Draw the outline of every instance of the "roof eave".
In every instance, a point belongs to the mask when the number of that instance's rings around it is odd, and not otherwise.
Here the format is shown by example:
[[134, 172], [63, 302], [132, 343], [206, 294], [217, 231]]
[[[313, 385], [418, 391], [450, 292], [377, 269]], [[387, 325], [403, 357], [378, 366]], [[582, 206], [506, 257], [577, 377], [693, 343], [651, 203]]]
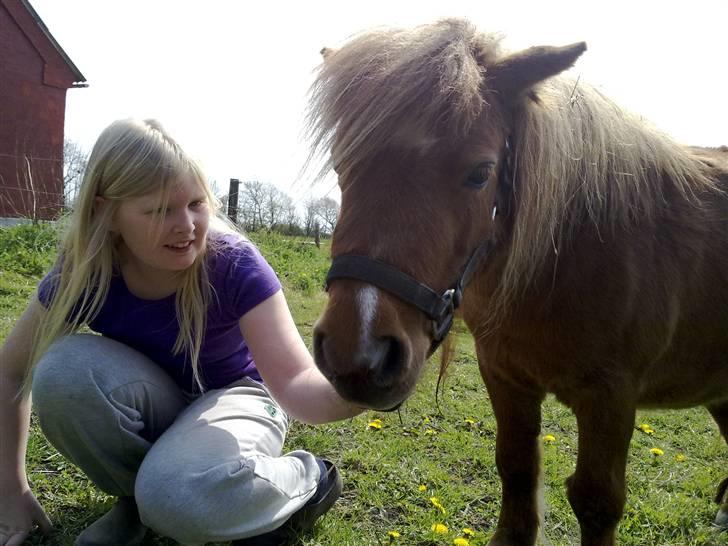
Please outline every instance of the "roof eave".
[[31, 5], [28, 0], [19, 0], [36, 22], [43, 33], [56, 50], [73, 73], [74, 77], [74, 82], [71, 86], [75, 88], [82, 87], [88, 87], [87, 80], [52, 35], [38, 14]]

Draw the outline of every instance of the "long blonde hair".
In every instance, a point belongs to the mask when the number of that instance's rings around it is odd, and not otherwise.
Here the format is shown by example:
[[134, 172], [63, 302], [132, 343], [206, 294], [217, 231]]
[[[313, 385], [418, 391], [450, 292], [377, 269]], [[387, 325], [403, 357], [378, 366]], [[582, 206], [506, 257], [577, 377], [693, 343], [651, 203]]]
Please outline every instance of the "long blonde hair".
[[[29, 388], [31, 372], [36, 363], [58, 337], [74, 332], [94, 319], [105, 301], [114, 269], [118, 264], [117, 246], [118, 238], [111, 230], [111, 221], [123, 200], [161, 191], [160, 209], [165, 207], [171, 186], [183, 175], [191, 175], [205, 193], [210, 207], [214, 209], [218, 204], [201, 169], [156, 120], [125, 119], [114, 122], [103, 131], [93, 147], [66, 233], [62, 240], [56, 267], [55, 292], [37, 333], [25, 388]], [[180, 286], [175, 294], [179, 331], [173, 350], [176, 354], [185, 351], [191, 362], [194, 378], [199, 388], [203, 388], [199, 373], [199, 357], [205, 329], [207, 309], [212, 295], [204, 262], [206, 247], [192, 266], [180, 273]], [[108, 204], [102, 207], [96, 206], [99, 196]]]

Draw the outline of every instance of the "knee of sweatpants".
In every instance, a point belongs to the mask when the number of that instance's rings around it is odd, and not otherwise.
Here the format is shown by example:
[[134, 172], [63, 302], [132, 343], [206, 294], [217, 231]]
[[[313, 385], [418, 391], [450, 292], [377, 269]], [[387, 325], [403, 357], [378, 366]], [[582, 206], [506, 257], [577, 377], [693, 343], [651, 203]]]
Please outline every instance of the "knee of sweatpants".
[[135, 486], [135, 496], [141, 520], [145, 525], [159, 534], [173, 539], [182, 544], [196, 544], [220, 540], [242, 515], [235, 512], [241, 500], [251, 493], [246, 486], [252, 484], [253, 471], [241, 461], [232, 461], [217, 464], [209, 468], [188, 468], [178, 462], [173, 454], [167, 454], [163, 462], [159, 454], [150, 453], [138, 471]]
[[83, 413], [90, 395], [96, 390], [92, 372], [85, 363], [81, 355], [88, 354], [88, 350], [100, 336], [85, 334], [77, 334], [63, 337], [54, 342], [39, 360], [33, 371], [32, 386], [33, 406], [40, 418], [61, 418], [69, 414]]

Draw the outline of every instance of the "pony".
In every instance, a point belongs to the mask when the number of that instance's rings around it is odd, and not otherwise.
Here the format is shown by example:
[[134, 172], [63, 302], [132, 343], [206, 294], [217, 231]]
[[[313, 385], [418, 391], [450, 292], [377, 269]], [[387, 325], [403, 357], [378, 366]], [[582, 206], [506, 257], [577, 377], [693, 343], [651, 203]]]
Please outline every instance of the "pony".
[[[585, 43], [504, 52], [499, 36], [482, 32], [466, 19], [447, 19], [410, 29], [380, 29], [359, 34], [337, 50], [323, 49], [324, 60], [311, 87], [308, 126], [312, 155], [337, 172], [342, 205], [331, 243], [332, 264], [327, 279], [328, 301], [314, 329], [313, 351], [318, 367], [342, 396], [354, 404], [380, 410], [396, 409], [412, 391], [425, 362], [445, 336], [456, 312], [474, 336], [479, 367], [497, 421], [496, 464], [503, 485], [499, 518], [490, 546], [533, 546], [539, 533], [540, 427], [542, 401], [549, 392], [574, 412], [579, 434], [576, 470], [567, 480], [567, 496], [579, 523], [582, 546], [614, 546], [626, 496], [625, 466], [637, 408], [706, 407], [728, 441], [728, 150], [682, 146], [596, 91], [563, 75], [586, 49]], [[718, 524], [728, 525], [728, 477], [717, 488]]]

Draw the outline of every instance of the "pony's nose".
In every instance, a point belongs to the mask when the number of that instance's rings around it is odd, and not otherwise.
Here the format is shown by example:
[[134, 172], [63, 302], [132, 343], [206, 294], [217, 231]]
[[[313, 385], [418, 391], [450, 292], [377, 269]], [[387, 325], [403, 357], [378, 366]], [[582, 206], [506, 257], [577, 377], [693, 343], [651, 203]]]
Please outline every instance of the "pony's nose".
[[403, 352], [401, 344], [393, 337], [389, 336], [383, 337], [376, 337], [370, 336], [360, 347], [359, 351], [354, 358], [354, 366], [367, 372], [377, 386], [384, 387], [390, 386], [396, 379], [403, 365]]
[[338, 355], [332, 338], [317, 329], [314, 333], [314, 357], [323, 374], [336, 386], [346, 384], [350, 386], [388, 388], [394, 385], [398, 381], [399, 375], [405, 366], [406, 356], [402, 343], [394, 337], [390, 336], [377, 337], [369, 336], [363, 340], [359, 340], [358, 350], [347, 356]]

